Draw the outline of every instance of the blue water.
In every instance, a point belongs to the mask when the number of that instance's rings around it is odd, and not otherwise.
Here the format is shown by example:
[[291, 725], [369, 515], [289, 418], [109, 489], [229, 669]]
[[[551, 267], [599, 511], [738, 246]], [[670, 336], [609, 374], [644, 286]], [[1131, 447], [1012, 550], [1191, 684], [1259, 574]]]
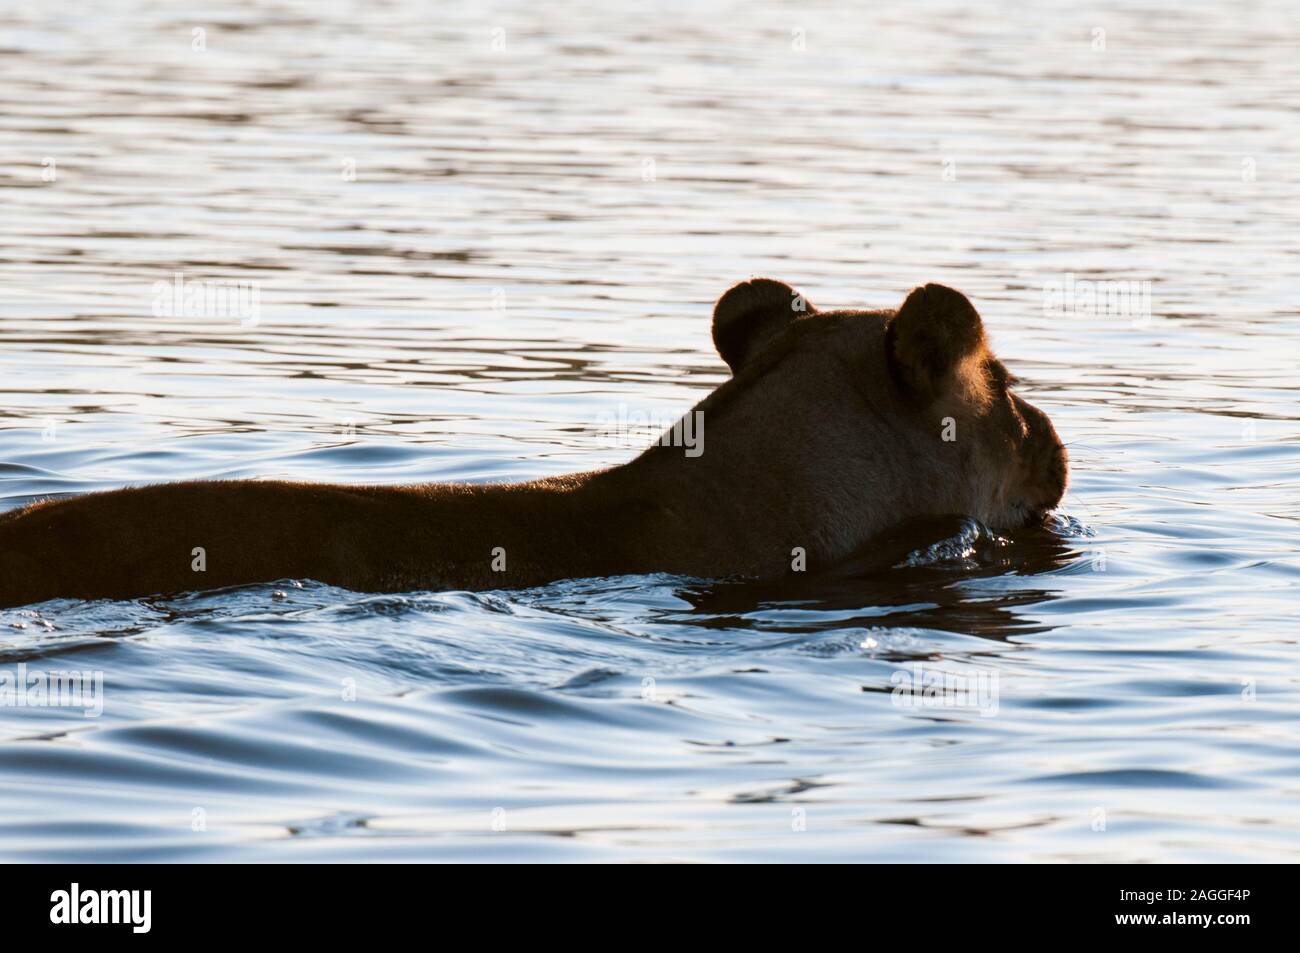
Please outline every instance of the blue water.
[[[675, 12], [473, 4], [229, 3], [210, 15], [109, 0], [0, 10], [0, 198], [0, 503], [181, 478], [283, 477], [350, 482], [524, 479], [629, 460], [651, 434], [602, 432], [611, 413], [680, 414], [727, 376], [709, 341], [709, 305], [729, 283], [756, 273], [791, 281], [821, 307], [894, 307], [912, 284], [938, 280], [966, 291], [982, 310], [994, 347], [1071, 446], [1072, 488], [1049, 529], [999, 535], [960, 519], [936, 528], [895, 567], [760, 585], [662, 576], [572, 580], [525, 592], [356, 594], [304, 580], [122, 603], [57, 601], [0, 613], [0, 672], [100, 672], [103, 708], [0, 707], [0, 858], [8, 860], [471, 860], [1276, 861], [1300, 858], [1300, 655], [1296, 643], [1300, 448], [1296, 126], [1300, 13], [1290, 4], [931, 4], [888, 10], [680, 5]], [[253, 281], [259, 316], [155, 314], [154, 282]], [[1148, 282], [1148, 312], [1046, 307], [1050, 289], [1078, 279]], [[981, 705], [932, 703], [896, 691], [917, 665], [991, 690]]]

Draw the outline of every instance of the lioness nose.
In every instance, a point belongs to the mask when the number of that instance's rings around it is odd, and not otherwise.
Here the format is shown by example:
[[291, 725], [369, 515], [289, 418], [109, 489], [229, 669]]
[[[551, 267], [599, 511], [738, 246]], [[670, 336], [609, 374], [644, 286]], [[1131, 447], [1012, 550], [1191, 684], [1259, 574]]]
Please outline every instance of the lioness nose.
[[1049, 469], [1051, 484], [1054, 489], [1053, 498], [1049, 506], [1055, 506], [1063, 496], [1068, 482], [1068, 454], [1065, 447], [1057, 440]]
[[1068, 481], [1068, 454], [1049, 418], [1040, 410], [1017, 396], [1016, 403], [1030, 430], [1027, 444], [1028, 452], [1025, 460], [1027, 481], [1032, 488], [1032, 496], [1038, 506], [1045, 510], [1055, 507], [1063, 497]]

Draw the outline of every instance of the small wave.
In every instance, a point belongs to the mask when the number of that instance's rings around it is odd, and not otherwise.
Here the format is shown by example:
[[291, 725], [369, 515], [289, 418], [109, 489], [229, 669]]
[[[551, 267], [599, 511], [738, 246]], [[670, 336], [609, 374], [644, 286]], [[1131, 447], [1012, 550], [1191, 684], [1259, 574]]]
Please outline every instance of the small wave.
[[1096, 530], [1087, 522], [1069, 514], [1058, 512], [1054, 512], [1048, 516], [1047, 526], [1059, 535], [1068, 538], [1085, 538], [1097, 536]]
[[893, 568], [913, 568], [951, 564], [964, 568], [973, 568], [979, 565], [990, 551], [1007, 545], [1010, 541], [995, 533], [976, 519], [965, 519], [959, 532], [921, 549], [915, 550]]

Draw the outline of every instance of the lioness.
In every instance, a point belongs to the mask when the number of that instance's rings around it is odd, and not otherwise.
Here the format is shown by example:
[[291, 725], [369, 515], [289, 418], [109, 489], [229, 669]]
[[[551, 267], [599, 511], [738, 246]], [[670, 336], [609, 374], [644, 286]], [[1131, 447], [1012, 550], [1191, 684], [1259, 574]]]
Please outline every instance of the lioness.
[[965, 295], [935, 283], [913, 290], [898, 309], [819, 311], [783, 282], [759, 277], [732, 287], [714, 305], [713, 340], [733, 376], [695, 407], [707, 430], [706, 452], [695, 456], [660, 441], [621, 467], [518, 484], [370, 486], [251, 481], [194, 482], [138, 487], [34, 504], [0, 516], [0, 606], [17, 606], [57, 597], [120, 598], [303, 577], [362, 591], [520, 587], [562, 578], [663, 571], [703, 577], [773, 575], [831, 564], [869, 545], [873, 538], [911, 518], [953, 514], [974, 516], [993, 528], [1014, 528], [1038, 520], [1062, 498], [1067, 478], [1067, 455], [1048, 417], [1009, 390], [1009, 373], [987, 348], [981, 319]]

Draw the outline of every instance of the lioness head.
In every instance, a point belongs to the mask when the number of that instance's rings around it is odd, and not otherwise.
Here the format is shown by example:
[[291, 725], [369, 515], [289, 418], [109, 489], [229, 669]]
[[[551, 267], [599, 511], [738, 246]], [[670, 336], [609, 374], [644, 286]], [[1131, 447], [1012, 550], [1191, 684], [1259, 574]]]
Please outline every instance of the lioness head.
[[1039, 520], [1060, 501], [1067, 481], [1067, 454], [1047, 416], [1011, 391], [1012, 376], [987, 347], [982, 319], [964, 294], [934, 283], [911, 291], [897, 310], [818, 310], [787, 284], [762, 277], [735, 285], [716, 302], [713, 320], [713, 341], [734, 376], [700, 405], [709, 434], [710, 453], [724, 478], [767, 494], [784, 523], [781, 536], [796, 542], [801, 532], [828, 555], [842, 554], [874, 534], [913, 516], [973, 515], [994, 529], [1016, 528]]

